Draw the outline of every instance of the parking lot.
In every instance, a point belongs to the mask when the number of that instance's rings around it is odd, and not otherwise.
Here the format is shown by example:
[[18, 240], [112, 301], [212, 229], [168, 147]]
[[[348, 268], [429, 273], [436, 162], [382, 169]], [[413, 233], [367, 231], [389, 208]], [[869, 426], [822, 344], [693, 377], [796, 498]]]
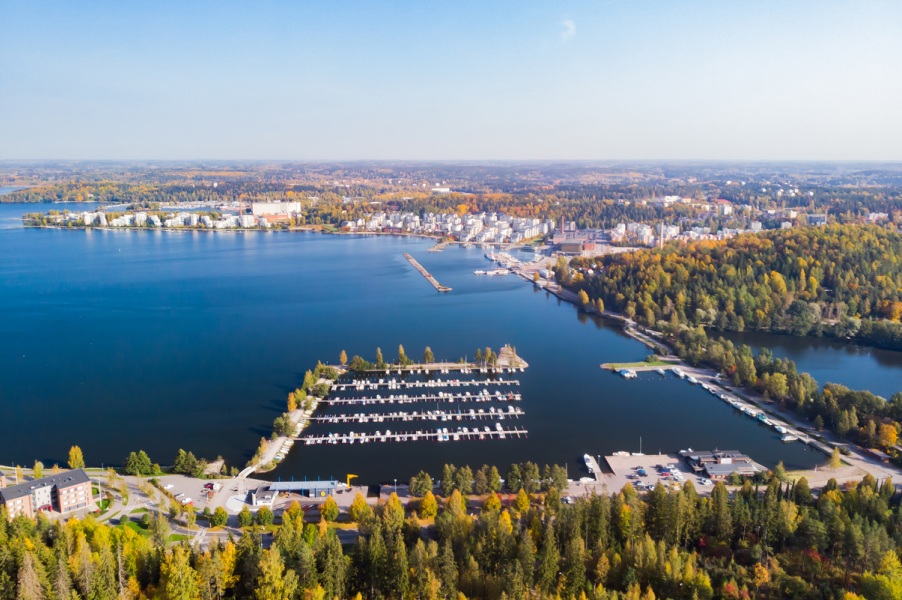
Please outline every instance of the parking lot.
[[[610, 456], [604, 457], [614, 475], [605, 477], [610, 488], [614, 490], [620, 489], [627, 481], [637, 488], [641, 486], [654, 487], [659, 480], [663, 484], [672, 488], [675, 483], [681, 484], [680, 477], [684, 481], [691, 481], [699, 492], [703, 492], [711, 486], [701, 484], [703, 478], [695, 474], [681, 457], [677, 455], [654, 454], [642, 456]], [[662, 471], [661, 467], [673, 466], [671, 473], [675, 472], [679, 474], [675, 477]], [[639, 469], [644, 469], [645, 475], [639, 475]]]
[[[191, 478], [178, 475], [162, 476], [157, 478], [161, 486], [168, 492], [178, 497], [179, 502], [189, 498], [196, 510], [201, 511], [207, 506], [206, 496], [203, 494], [204, 486], [214, 481], [211, 481]], [[161, 504], [160, 499], [161, 494], [157, 491], [156, 495], [158, 503], [164, 508], [168, 508], [170, 501], [167, 497]], [[167, 485], [172, 487], [167, 489]], [[185, 494], [180, 497], [179, 494]]]

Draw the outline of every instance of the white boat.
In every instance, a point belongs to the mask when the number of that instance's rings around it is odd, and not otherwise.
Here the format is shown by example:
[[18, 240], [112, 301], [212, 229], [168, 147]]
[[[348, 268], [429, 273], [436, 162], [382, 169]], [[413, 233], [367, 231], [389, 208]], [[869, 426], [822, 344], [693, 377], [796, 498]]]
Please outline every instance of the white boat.
[[622, 369], [618, 372], [623, 378], [628, 379], [632, 379], [637, 378], [637, 375], [635, 371], [628, 369]]
[[473, 272], [475, 273], [473, 274], [480, 275], [485, 275], [487, 272], [484, 270], [477, 270]]
[[584, 461], [590, 473], [594, 473], [594, 471], [591, 462], [592, 462], [592, 458], [589, 454], [584, 454]]
[[656, 371], [659, 375], [665, 376], [666, 374], [666, 372], [661, 368], [657, 368]]
[[618, 451], [613, 453], [613, 456], [621, 456], [621, 457], [625, 456], [629, 456], [629, 453], [627, 452], [622, 451]]
[[781, 439], [782, 442], [791, 442], [796, 441], [800, 438], [794, 435], [784, 435]]
[[781, 426], [777, 425], [776, 424], [775, 428], [778, 433], [782, 434], [786, 434], [788, 430]]
[[688, 382], [692, 384], [697, 384], [698, 382], [699, 381], [695, 378], [691, 376], [689, 377], [688, 378]]

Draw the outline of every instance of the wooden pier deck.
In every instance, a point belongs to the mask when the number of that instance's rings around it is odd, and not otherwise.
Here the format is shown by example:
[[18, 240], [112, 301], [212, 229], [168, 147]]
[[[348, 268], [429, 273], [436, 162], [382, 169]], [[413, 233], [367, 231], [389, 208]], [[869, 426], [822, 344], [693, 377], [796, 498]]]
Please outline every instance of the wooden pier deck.
[[592, 469], [593, 473], [592, 473], [596, 480], [597, 481], [601, 481], [602, 476], [601, 469], [595, 457], [590, 455], [589, 465], [588, 466]]
[[[477, 373], [504, 373], [523, 372], [528, 364], [517, 356], [518, 363], [517, 367], [501, 366], [494, 367], [482, 366], [472, 363], [439, 363], [417, 364], [406, 366], [391, 365], [390, 367], [382, 369], [373, 369], [356, 371], [352, 373], [372, 373], [389, 375], [393, 373], [398, 374], [432, 374], [449, 373], [453, 371], [459, 371], [464, 374]], [[332, 366], [340, 371], [346, 368], [342, 366]], [[506, 351], [502, 348], [501, 352]]]
[[338, 384], [334, 384], [331, 388], [340, 391], [344, 391], [348, 389], [364, 390], [367, 389], [377, 389], [380, 387], [387, 387], [390, 389], [407, 389], [429, 387], [450, 387], [473, 386], [510, 385], [520, 385], [519, 380], [466, 380], [462, 381], [454, 380], [441, 380], [437, 379], [433, 381], [421, 381], [407, 382], [401, 381], [373, 382], [367, 381]]
[[442, 292], [448, 292], [452, 290], [452, 288], [442, 285], [410, 255], [404, 252], [404, 257], [434, 286], [437, 291]]
[[297, 439], [306, 445], [321, 444], [384, 442], [413, 441], [450, 441], [488, 439], [503, 439], [523, 436], [527, 438], [528, 430], [520, 428], [513, 428], [498, 430], [493, 428], [489, 430], [487, 426], [480, 431], [476, 430], [439, 432], [439, 430], [395, 432], [388, 430], [384, 432], [316, 435], [310, 435]]
[[410, 421], [414, 420], [451, 421], [469, 420], [517, 418], [525, 414], [522, 409], [510, 407], [508, 411], [490, 411], [470, 409], [469, 411], [426, 411], [379, 413], [371, 413], [328, 415], [309, 418], [314, 421], [333, 423], [360, 423], [392, 421]]
[[340, 405], [340, 404], [355, 405], [391, 404], [432, 403], [443, 402], [447, 403], [490, 402], [497, 401], [502, 402], [515, 402], [523, 400], [521, 394], [496, 392], [487, 395], [479, 393], [474, 395], [442, 393], [441, 395], [433, 394], [427, 394], [416, 396], [401, 395], [390, 397], [335, 398], [321, 400], [320, 403]]

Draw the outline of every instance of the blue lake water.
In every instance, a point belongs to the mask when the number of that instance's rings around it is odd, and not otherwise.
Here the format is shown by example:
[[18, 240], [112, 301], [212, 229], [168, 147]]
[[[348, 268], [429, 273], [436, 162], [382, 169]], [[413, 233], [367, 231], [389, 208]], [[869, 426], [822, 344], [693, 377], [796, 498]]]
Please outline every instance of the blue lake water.
[[[156, 463], [170, 464], [179, 447], [211, 459], [221, 454], [229, 463], [242, 467], [285, 406], [286, 396], [318, 361], [336, 362], [341, 350], [373, 360], [377, 346], [392, 360], [402, 343], [410, 356], [420, 357], [428, 344], [438, 358], [472, 357], [477, 347], [512, 345], [532, 366], [520, 375], [524, 418], [504, 423], [529, 429], [528, 439], [296, 447], [271, 477], [283, 479], [359, 475], [361, 482], [405, 480], [422, 468], [436, 476], [445, 462], [476, 467], [486, 463], [504, 468], [513, 461], [567, 464], [576, 478], [583, 453], [602, 454], [625, 450], [650, 452], [719, 447], [744, 451], [763, 464], [806, 468], [826, 458], [800, 444], [781, 444], [777, 432], [760, 426], [689, 383], [649, 373], [629, 382], [598, 368], [603, 362], [641, 360], [648, 351], [613, 325], [588, 316], [515, 277], [475, 277], [472, 272], [489, 264], [477, 248], [427, 252], [433, 242], [414, 238], [333, 236], [308, 233], [235, 232], [83, 231], [11, 229], [1, 231], [0, 360], [0, 463], [63, 462], [71, 444], [81, 445], [89, 464], [121, 464], [130, 450], [145, 449]], [[407, 251], [453, 292], [439, 295], [401, 255]], [[0, 205], [0, 224], [26, 212], [48, 210], [46, 205]], [[862, 354], [858, 365], [899, 374], [898, 369]], [[314, 433], [349, 429], [323, 424], [307, 430]], [[356, 427], [357, 431], [395, 428], [392, 423]]]

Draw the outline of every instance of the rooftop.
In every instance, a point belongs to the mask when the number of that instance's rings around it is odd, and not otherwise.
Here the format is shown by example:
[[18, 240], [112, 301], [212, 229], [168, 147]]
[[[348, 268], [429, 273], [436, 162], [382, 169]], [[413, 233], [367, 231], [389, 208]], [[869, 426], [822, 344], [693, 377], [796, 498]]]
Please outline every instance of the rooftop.
[[63, 489], [83, 483], [90, 482], [89, 478], [83, 469], [77, 469], [68, 471], [34, 480], [24, 482], [1, 489], [0, 490], [0, 497], [6, 502], [30, 495], [33, 490], [49, 486], [54, 486]]

